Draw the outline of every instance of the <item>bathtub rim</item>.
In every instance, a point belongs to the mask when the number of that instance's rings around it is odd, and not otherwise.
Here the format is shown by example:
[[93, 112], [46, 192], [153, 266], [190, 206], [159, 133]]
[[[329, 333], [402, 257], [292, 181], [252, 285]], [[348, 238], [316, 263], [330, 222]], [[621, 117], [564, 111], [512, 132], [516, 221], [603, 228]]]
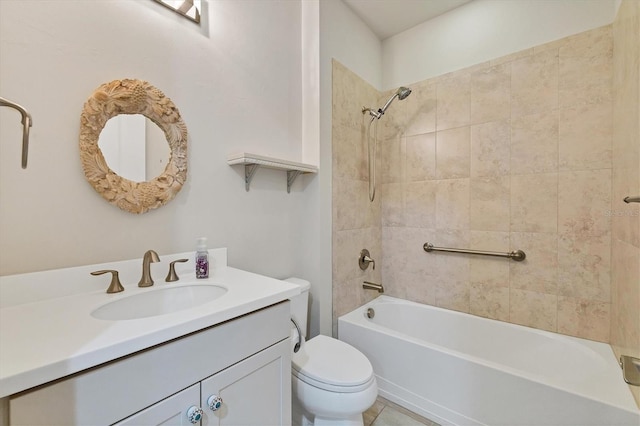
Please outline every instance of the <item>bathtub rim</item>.
[[419, 339], [394, 329], [373, 323], [366, 316], [366, 308], [375, 308], [379, 304], [401, 304], [418, 306], [420, 308], [432, 309], [450, 315], [470, 317], [474, 320], [489, 322], [497, 322], [506, 327], [525, 330], [546, 337], [560, 340], [564, 339], [578, 345], [585, 346], [600, 356], [600, 352], [590, 346], [595, 345], [607, 345], [612, 360], [619, 368], [613, 348], [609, 344], [548, 331], [526, 326], [479, 316], [467, 313], [398, 298], [386, 295], [380, 295], [375, 299], [343, 315], [338, 318], [338, 339], [340, 334], [340, 322], [345, 321], [372, 330], [381, 332], [391, 338], [405, 339], [415, 344], [453, 356], [470, 362], [474, 362], [486, 367], [511, 374], [520, 378], [572, 394], [600, 403], [606, 404], [633, 414], [640, 416], [640, 408], [636, 403], [631, 391], [623, 380], [621, 370], [619, 376], [621, 390], [624, 395], [624, 400], [609, 399], [587, 393], [582, 390], [561, 384], [507, 365], [502, 364]]

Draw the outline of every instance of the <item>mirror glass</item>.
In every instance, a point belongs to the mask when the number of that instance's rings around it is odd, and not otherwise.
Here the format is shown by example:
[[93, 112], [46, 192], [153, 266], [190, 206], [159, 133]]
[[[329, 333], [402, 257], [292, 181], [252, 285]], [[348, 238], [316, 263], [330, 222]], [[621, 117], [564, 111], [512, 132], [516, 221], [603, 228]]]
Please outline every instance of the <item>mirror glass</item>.
[[159, 175], [163, 172], [170, 158], [170, 149], [163, 132], [156, 124], [141, 114], [124, 115], [124, 114], [109, 119], [100, 134], [98, 144], [109, 167], [119, 175], [132, 181], [139, 182], [150, 180]]

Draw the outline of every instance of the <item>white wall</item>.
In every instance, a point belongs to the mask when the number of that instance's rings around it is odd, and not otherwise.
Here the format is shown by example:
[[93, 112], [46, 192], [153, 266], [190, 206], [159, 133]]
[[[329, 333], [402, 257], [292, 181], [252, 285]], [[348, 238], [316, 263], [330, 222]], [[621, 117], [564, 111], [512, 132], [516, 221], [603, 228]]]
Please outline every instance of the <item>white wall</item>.
[[[300, 240], [304, 229], [318, 224], [301, 219], [301, 213], [314, 195], [305, 188], [318, 183], [312, 178], [297, 179], [291, 194], [287, 194], [285, 172], [259, 169], [254, 178], [250, 192], [245, 192], [243, 167], [229, 167], [226, 162], [227, 155], [238, 150], [302, 161], [301, 8], [300, 1], [225, 0], [205, 2], [202, 28], [151, 1], [107, 0], [103, 1], [21, 0], [1, 0], [0, 5], [0, 95], [26, 106], [34, 117], [28, 169], [20, 169], [20, 115], [7, 108], [0, 108], [0, 271], [2, 275], [139, 257], [149, 248], [161, 254], [195, 249], [196, 236], [208, 236], [210, 247], [228, 247], [230, 265], [280, 278], [295, 274], [314, 281], [298, 264], [303, 246], [309, 255], [318, 257], [318, 242]], [[78, 154], [79, 117], [85, 100], [99, 84], [119, 78], [145, 79], [163, 91], [178, 106], [189, 131], [188, 181], [174, 200], [162, 208], [137, 216], [120, 210], [103, 200], [85, 180]]]
[[620, 4], [619, 0], [475, 0], [456, 9], [387, 39], [382, 44], [383, 70], [382, 88], [385, 90], [419, 81], [496, 58], [531, 47], [611, 23]]

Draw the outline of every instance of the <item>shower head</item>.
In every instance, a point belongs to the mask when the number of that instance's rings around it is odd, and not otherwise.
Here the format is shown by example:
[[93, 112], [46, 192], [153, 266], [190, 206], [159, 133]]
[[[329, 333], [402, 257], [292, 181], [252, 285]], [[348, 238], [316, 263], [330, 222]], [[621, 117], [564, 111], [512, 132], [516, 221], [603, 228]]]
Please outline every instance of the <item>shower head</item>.
[[412, 90], [406, 87], [400, 87], [397, 92], [399, 100], [403, 100], [409, 96], [411, 94]]
[[406, 98], [410, 95], [412, 91], [409, 88], [405, 87], [400, 87], [392, 97], [388, 100], [384, 106], [377, 111], [379, 115], [375, 118], [380, 118], [386, 111], [389, 106], [396, 97], [400, 100], [404, 100]]

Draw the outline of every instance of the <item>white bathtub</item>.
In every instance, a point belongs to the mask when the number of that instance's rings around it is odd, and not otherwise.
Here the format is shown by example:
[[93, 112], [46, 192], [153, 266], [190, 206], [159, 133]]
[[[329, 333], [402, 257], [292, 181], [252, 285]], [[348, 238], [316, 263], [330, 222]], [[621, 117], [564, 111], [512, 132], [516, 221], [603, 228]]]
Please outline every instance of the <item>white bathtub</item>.
[[[370, 303], [339, 318], [338, 324], [339, 338], [361, 350], [372, 362], [381, 396], [442, 424], [465, 425], [575, 425], [586, 426], [623, 425], [640, 426], [640, 413], [630, 392], [622, 377], [621, 370], [609, 345], [543, 331], [380, 295]], [[366, 317], [366, 308], [373, 308], [375, 315], [372, 320]]]

